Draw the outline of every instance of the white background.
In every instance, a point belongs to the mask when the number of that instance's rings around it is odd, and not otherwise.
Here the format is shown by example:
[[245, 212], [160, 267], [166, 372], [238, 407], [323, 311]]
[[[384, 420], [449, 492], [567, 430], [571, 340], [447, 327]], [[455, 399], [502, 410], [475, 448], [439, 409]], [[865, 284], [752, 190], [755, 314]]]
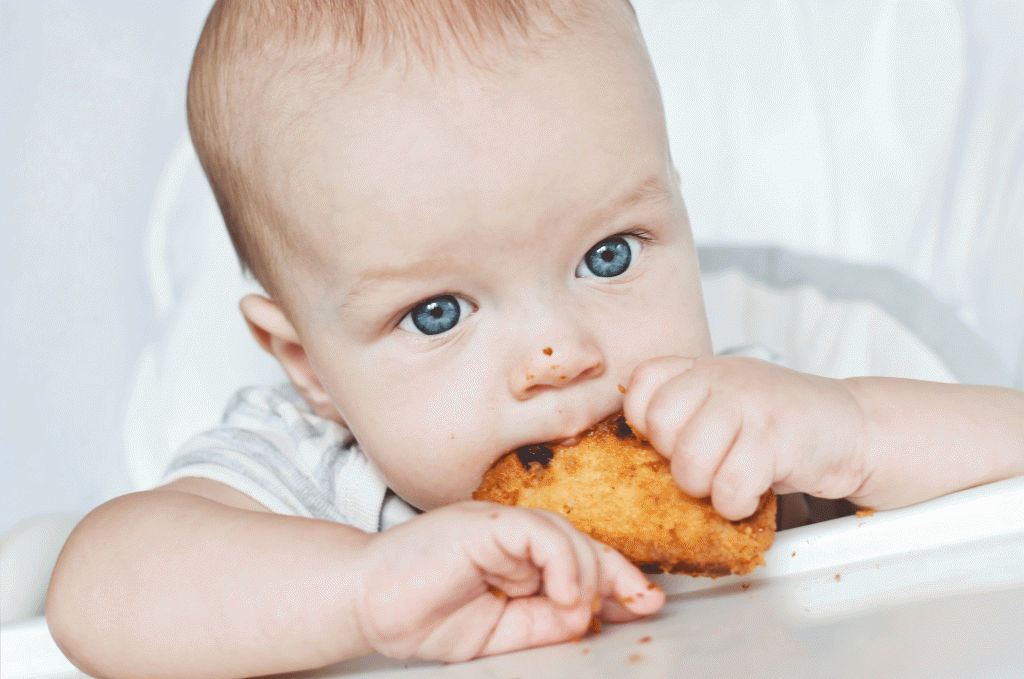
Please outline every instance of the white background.
[[142, 235], [157, 179], [169, 152], [185, 129], [184, 94], [190, 56], [210, 3], [206, 2], [87, 2], [27, 1], [0, 3], [0, 45], [3, 73], [2, 245], [0, 270], [3, 356], [2, 448], [0, 452], [0, 532], [32, 514], [60, 510], [86, 510], [126, 489], [119, 428], [131, 369], [142, 347], [157, 331], [142, 265]]

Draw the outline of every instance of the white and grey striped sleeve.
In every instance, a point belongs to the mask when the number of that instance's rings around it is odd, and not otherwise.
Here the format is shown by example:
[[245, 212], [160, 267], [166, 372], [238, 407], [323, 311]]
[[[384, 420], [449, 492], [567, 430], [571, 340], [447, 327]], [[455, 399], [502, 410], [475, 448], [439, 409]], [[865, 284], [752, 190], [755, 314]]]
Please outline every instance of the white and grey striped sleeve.
[[316, 416], [290, 384], [277, 387], [248, 387], [237, 392], [227, 406], [220, 426], [196, 436], [185, 443], [172, 460], [164, 477], [164, 483], [186, 477], [201, 477], [221, 482], [250, 496], [273, 512], [336, 521], [373, 533], [415, 515], [415, 511], [389, 491], [379, 471], [365, 455], [346, 428], [333, 421]]

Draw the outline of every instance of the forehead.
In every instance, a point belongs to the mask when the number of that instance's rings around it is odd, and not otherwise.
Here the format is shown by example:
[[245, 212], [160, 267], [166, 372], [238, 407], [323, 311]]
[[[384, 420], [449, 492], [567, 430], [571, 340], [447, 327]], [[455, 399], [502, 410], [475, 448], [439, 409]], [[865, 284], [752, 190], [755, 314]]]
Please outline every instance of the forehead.
[[[287, 179], [287, 211], [318, 261], [317, 269], [357, 277], [376, 262], [361, 255], [355, 261], [347, 256], [375, 246], [390, 248], [389, 259], [421, 257], [433, 248], [446, 247], [460, 235], [498, 233], [513, 239], [571, 215], [609, 208], [640, 190], [643, 183], [670, 185], [668, 151], [659, 92], [645, 49], [634, 23], [622, 21], [564, 35], [529, 60], [492, 71], [453, 68], [442, 72], [406, 67], [339, 92], [308, 122]], [[503, 228], [473, 229], [485, 225]]]

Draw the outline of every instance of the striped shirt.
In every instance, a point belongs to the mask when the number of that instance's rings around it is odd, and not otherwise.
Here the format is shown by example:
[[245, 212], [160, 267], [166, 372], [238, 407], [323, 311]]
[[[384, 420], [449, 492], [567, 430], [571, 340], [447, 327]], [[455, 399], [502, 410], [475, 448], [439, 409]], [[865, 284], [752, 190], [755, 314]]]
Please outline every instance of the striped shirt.
[[414, 517], [417, 511], [389, 490], [379, 470], [366, 456], [347, 428], [333, 421], [315, 415], [294, 388], [288, 383], [272, 387], [247, 387], [237, 392], [226, 407], [221, 426], [198, 435], [186, 442], [173, 458], [163, 479], [164, 483], [186, 477], [200, 477], [223, 483], [250, 496], [272, 512], [341, 522], [368, 532], [380, 531]]

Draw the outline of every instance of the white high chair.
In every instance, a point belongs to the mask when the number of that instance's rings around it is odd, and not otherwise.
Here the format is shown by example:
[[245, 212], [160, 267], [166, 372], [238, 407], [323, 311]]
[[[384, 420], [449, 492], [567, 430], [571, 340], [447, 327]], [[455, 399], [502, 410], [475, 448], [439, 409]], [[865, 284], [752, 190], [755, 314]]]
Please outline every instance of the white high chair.
[[[876, 374], [1024, 387], [1024, 11], [1020, 4], [946, 1], [778, 4], [634, 0], [662, 85], [676, 162], [698, 244], [715, 350], [758, 350], [797, 369], [829, 375]], [[499, 676], [664, 677], [696, 673], [721, 676], [1024, 677], [1024, 479], [1012, 479], [895, 511], [839, 519], [779, 533], [764, 567], [745, 577], [697, 580], [684, 576], [658, 576], [671, 601], [655, 619], [615, 627], [585, 641], [442, 668], [367, 657], [308, 676], [333, 676], [373, 669], [395, 677]], [[164, 336], [139, 358], [123, 432], [128, 467], [137, 490], [155, 486], [173, 451], [190, 435], [216, 424], [231, 392], [246, 384], [283, 380], [282, 371], [252, 341], [237, 309], [237, 299], [257, 287], [242, 278], [211, 194], [188, 141], [183, 137], [166, 165], [146, 230], [146, 269]], [[5, 677], [81, 677], [56, 649], [40, 616], [49, 571], [78, 514], [34, 517], [0, 539], [1, 676]]]

